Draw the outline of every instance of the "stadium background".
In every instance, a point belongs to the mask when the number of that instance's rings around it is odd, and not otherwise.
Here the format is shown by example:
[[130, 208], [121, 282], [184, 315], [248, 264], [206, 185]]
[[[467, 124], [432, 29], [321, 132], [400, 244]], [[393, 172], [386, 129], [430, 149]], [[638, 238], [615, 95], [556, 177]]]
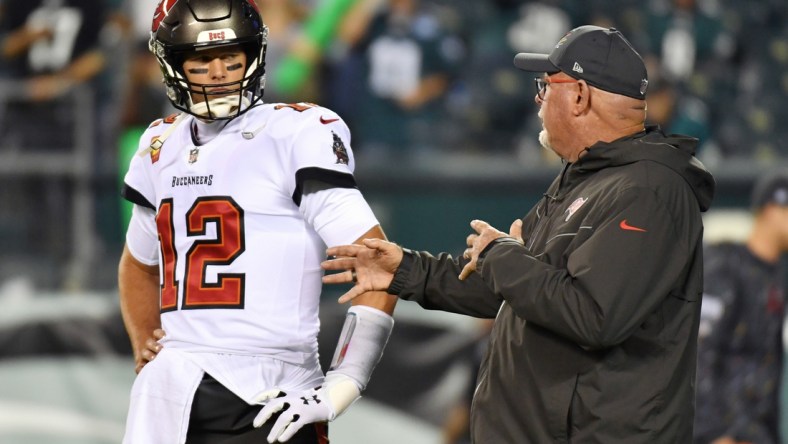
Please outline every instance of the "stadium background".
[[[422, 70], [439, 76], [444, 87], [421, 107], [392, 107], [392, 91], [372, 81], [374, 68], [369, 56], [377, 39], [403, 30], [387, 28], [395, 20], [340, 21], [345, 15], [407, 1], [359, 0], [259, 0], [263, 15], [272, 27], [266, 101], [312, 101], [338, 111], [350, 125], [357, 154], [357, 180], [391, 240], [425, 250], [461, 253], [471, 218], [482, 218], [503, 229], [533, 205], [559, 168], [555, 158], [537, 146], [533, 78], [512, 68], [511, 59], [518, 51], [545, 51], [568, 29], [586, 22], [618, 27], [628, 36], [650, 65], [649, 119], [671, 131], [691, 134], [702, 139], [699, 155], [718, 180], [718, 195], [706, 220], [706, 241], [742, 237], [748, 226], [747, 200], [753, 180], [772, 167], [788, 164], [788, 126], [781, 124], [788, 112], [788, 4], [783, 0], [628, 0], [476, 1], [422, 0], [408, 31], [427, 59]], [[0, 64], [0, 387], [0, 443], [66, 443], [92, 444], [120, 442], [133, 368], [118, 308], [115, 274], [127, 211], [118, 198], [118, 183], [141, 130], [153, 119], [169, 112], [160, 83], [145, 79], [150, 59], [143, 46], [155, 0], [102, 0], [102, 31], [95, 44], [105, 63], [99, 75], [52, 101], [67, 112], [44, 116], [26, 131], [45, 135], [45, 142], [29, 147], [11, 132], [18, 105], [32, 102], [22, 86], [26, 80]], [[408, 303], [399, 303], [395, 331], [364, 399], [332, 425], [332, 440], [343, 443], [441, 443], [440, 427], [452, 405], [464, 396], [474, 368], [474, 350], [482, 327], [472, 319], [422, 310]], [[341, 289], [326, 288], [322, 313], [321, 352], [330, 358], [345, 308], [334, 303]], [[4, 20], [14, 0], [0, 0], [0, 22]], [[318, 58], [305, 56], [304, 44], [322, 55]], [[393, 60], [406, 53], [393, 50]], [[0, 39], [12, 30], [4, 27]]]

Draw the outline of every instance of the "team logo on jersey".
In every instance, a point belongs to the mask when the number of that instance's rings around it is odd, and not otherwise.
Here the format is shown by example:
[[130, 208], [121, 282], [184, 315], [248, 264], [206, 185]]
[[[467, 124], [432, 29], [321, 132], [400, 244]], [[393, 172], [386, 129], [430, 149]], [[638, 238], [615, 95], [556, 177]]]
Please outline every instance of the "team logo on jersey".
[[151, 161], [153, 165], [154, 164], [159, 160], [160, 156], [161, 147], [154, 148], [154, 146], [157, 146], [158, 144], [153, 145], [158, 139], [159, 141], [160, 136], [157, 136], [159, 135], [151, 137], [150, 150]]
[[337, 158], [336, 164], [343, 164], [348, 165], [349, 159], [348, 153], [341, 138], [337, 134], [332, 131], [333, 141], [332, 149]]
[[586, 202], [589, 199], [580, 197], [573, 201], [565, 211], [566, 216], [565, 218], [565, 222], [568, 222], [572, 215], [580, 209]]
[[198, 159], [199, 153], [199, 149], [200, 148], [196, 147], [189, 151], [189, 155], [188, 162], [190, 164], [194, 164]]

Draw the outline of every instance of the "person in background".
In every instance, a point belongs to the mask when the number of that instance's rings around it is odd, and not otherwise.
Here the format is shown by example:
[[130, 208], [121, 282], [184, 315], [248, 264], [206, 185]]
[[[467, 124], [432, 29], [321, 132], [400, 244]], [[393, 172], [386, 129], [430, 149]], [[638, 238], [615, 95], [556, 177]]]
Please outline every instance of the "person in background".
[[751, 199], [753, 225], [745, 243], [739, 244], [727, 242], [708, 246], [705, 252], [705, 278], [699, 346], [695, 443], [700, 444], [779, 444], [779, 392], [783, 359], [783, 326], [785, 307], [783, 271], [779, 265], [781, 257], [788, 249], [788, 170], [778, 170], [762, 177], [756, 182]]
[[393, 327], [394, 296], [370, 294], [349, 309], [332, 365], [324, 376], [318, 358], [319, 307], [322, 273], [319, 266], [325, 247], [385, 235], [356, 185], [349, 130], [337, 113], [310, 103], [262, 104], [268, 31], [253, 0], [162, 0], [154, 13], [150, 47], [162, 69], [169, 99], [182, 113], [154, 121], [142, 136], [124, 181], [123, 196], [134, 204], [118, 272], [121, 309], [139, 373], [132, 388], [124, 443], [185, 442], [191, 444], [285, 442], [308, 444], [327, 443], [327, 422], [337, 417], [359, 397], [380, 357]]
[[437, 146], [441, 142], [440, 131], [444, 117], [441, 111], [451, 85], [460, 67], [465, 50], [461, 41], [441, 20], [439, 14], [426, 2], [419, 0], [366, 0], [356, 3], [350, 12], [339, 38], [352, 47], [349, 56], [337, 68], [336, 89], [332, 87], [334, 100], [341, 109], [346, 109], [361, 153], [372, 157], [378, 162], [418, 153]]
[[536, 99], [543, 125], [539, 142], [563, 158], [563, 168], [536, 206], [505, 233], [480, 220], [474, 220], [464, 256], [456, 259], [444, 253], [437, 257], [379, 240], [327, 249], [327, 255], [338, 257], [321, 264], [326, 270], [351, 270], [324, 276], [324, 283], [357, 283], [339, 299], [345, 302], [370, 290], [383, 290], [427, 308], [495, 319], [487, 352], [481, 365], [471, 413], [472, 442], [480, 444], [568, 442], [589, 443], [684, 443], [692, 442], [698, 333], [703, 285], [702, 264], [703, 226], [701, 213], [709, 208], [715, 190], [714, 178], [694, 155], [698, 140], [687, 136], [665, 134], [658, 128], [645, 125], [648, 76], [642, 58], [618, 30], [587, 25], [573, 29], [559, 40], [550, 54], [518, 53], [515, 66], [538, 74]]
[[[10, 155], [22, 175], [4, 175], [0, 184], [0, 205], [16, 209], [0, 216], [0, 241], [6, 253], [12, 253], [17, 259], [0, 267], [3, 271], [16, 269], [16, 262], [34, 262], [19, 271], [27, 275], [29, 269], [46, 270], [35, 274], [36, 284], [46, 288], [78, 288], [87, 282], [86, 271], [74, 276], [71, 270], [83, 266], [71, 264], [88, 262], [88, 255], [76, 257], [79, 249], [91, 250], [92, 241], [82, 237], [75, 240], [73, 233], [94, 223], [90, 215], [84, 217], [78, 229], [72, 226], [77, 217], [69, 217], [79, 207], [86, 216], [84, 202], [98, 198], [102, 191], [93, 181], [94, 189], [83, 192], [87, 182], [99, 176], [93, 165], [101, 165], [106, 152], [97, 148], [102, 137], [99, 111], [109, 100], [109, 94], [102, 95], [101, 82], [107, 63], [101, 36], [109, 11], [106, 0], [32, 0], [28, 1], [3, 1], [0, 17], [0, 64], [4, 79], [0, 83], [0, 150]], [[26, 167], [21, 157], [39, 155], [41, 160], [30, 162], [34, 167]], [[82, 169], [78, 176], [65, 167], [73, 159], [75, 172]], [[63, 159], [55, 164], [51, 158]], [[79, 201], [80, 193], [87, 198]], [[1, 280], [6, 273], [0, 272]]]

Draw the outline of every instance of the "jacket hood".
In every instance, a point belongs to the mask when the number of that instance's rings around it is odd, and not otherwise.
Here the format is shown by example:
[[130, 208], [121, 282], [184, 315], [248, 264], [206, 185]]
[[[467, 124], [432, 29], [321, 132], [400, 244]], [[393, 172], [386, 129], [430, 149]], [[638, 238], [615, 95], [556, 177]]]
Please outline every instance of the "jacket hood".
[[605, 168], [624, 165], [642, 161], [652, 161], [664, 165], [679, 174], [687, 183], [693, 191], [702, 212], [710, 207], [714, 194], [716, 184], [712, 175], [694, 155], [698, 144], [698, 139], [686, 136], [673, 134], [667, 135], [657, 126], [647, 126], [645, 131], [610, 142], [599, 142], [588, 148], [588, 152], [575, 163], [573, 168], [577, 174], [584, 174]]

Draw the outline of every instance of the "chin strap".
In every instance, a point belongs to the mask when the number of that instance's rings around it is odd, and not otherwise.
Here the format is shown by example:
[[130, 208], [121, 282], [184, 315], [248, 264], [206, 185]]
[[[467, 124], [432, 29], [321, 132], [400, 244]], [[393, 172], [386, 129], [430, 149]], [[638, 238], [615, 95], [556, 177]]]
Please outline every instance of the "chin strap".
[[190, 106], [190, 111], [196, 115], [207, 119], [226, 118], [232, 114], [251, 105], [251, 100], [244, 95], [233, 95], [209, 100], [211, 101], [197, 103]]
[[332, 406], [334, 417], [338, 416], [360, 397], [360, 393], [365, 389], [373, 371], [382, 356], [384, 349], [394, 325], [394, 318], [382, 311], [368, 306], [359, 305], [351, 307], [348, 311], [334, 356], [329, 370], [326, 374], [325, 382], [322, 388]]

